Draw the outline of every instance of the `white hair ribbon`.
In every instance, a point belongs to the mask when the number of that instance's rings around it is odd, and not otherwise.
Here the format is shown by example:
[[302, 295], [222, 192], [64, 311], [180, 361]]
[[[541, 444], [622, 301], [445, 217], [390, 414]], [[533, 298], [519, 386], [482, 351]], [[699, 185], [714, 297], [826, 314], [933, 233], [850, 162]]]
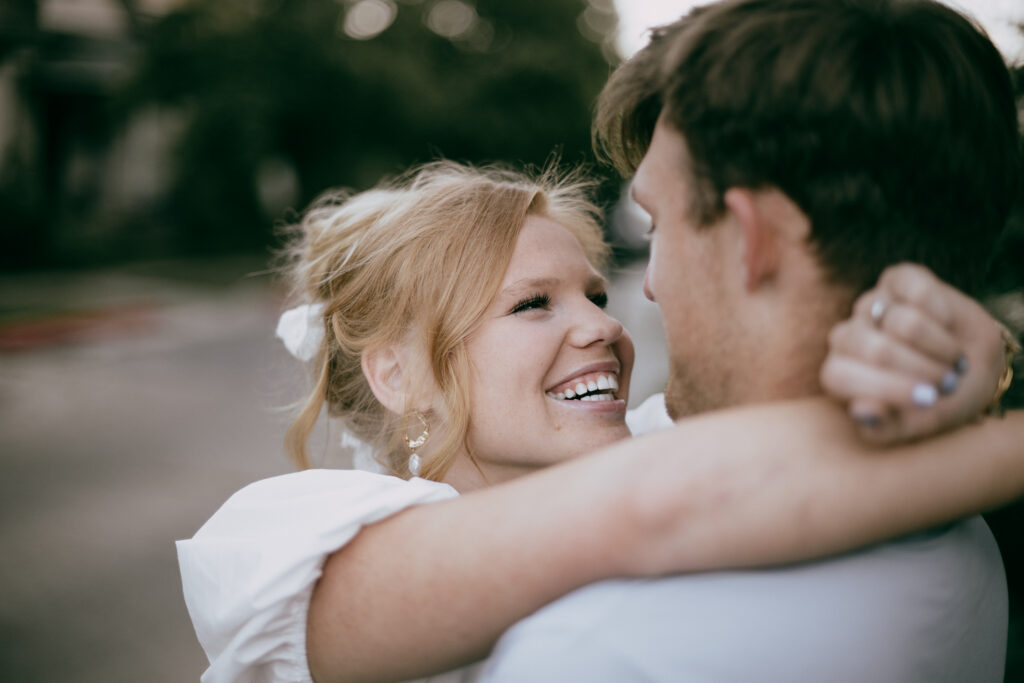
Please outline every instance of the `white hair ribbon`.
[[301, 305], [286, 311], [281, 315], [276, 329], [276, 336], [281, 339], [288, 351], [296, 358], [303, 361], [309, 361], [315, 356], [325, 336], [323, 314], [325, 307], [323, 303]]

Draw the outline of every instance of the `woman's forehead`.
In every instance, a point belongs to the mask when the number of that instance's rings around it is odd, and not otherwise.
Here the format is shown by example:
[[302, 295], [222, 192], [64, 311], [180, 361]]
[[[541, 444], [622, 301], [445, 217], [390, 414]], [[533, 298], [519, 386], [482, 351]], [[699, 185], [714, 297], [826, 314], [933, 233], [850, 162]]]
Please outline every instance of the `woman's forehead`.
[[560, 280], [570, 275], [574, 278], [603, 281], [602, 277], [590, 262], [580, 242], [574, 234], [563, 225], [548, 217], [530, 215], [526, 220], [518, 236], [514, 250], [502, 282], [502, 290], [518, 286], [532, 281], [539, 285], [545, 280]]

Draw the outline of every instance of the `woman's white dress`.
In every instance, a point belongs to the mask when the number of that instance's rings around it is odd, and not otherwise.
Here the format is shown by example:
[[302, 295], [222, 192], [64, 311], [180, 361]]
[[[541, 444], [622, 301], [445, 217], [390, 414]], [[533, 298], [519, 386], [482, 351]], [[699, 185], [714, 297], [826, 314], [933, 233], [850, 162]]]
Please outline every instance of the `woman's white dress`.
[[[459, 493], [449, 485], [417, 478], [410, 480], [365, 471], [317, 469], [283, 475], [256, 482], [238, 491], [200, 528], [193, 538], [176, 542], [185, 599], [197, 636], [211, 664], [201, 678], [203, 683], [313, 683], [306, 659], [306, 622], [311, 593], [328, 555], [346, 545], [362, 528], [412, 506], [456, 497]], [[635, 435], [670, 424], [660, 393], [629, 414], [627, 420]], [[467, 683], [473, 680], [480, 664], [421, 680], [436, 683]]]

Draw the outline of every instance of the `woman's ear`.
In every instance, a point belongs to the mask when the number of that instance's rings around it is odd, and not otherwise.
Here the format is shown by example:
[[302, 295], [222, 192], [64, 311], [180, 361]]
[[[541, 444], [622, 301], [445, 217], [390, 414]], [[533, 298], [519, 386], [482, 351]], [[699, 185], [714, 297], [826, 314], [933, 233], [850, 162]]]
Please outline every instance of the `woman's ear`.
[[408, 389], [407, 364], [405, 360], [406, 354], [394, 345], [390, 345], [364, 351], [361, 357], [361, 367], [371, 389], [378, 401], [391, 412], [400, 415], [406, 412], [410, 403]]

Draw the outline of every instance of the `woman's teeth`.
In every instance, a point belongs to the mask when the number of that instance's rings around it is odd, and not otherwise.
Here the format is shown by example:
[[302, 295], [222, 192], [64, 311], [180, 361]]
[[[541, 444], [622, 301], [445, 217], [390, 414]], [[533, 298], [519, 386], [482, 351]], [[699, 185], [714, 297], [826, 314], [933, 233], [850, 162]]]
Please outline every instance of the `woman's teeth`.
[[599, 375], [579, 382], [559, 392], [546, 392], [549, 397], [559, 400], [608, 401], [617, 399], [614, 394], [619, 388], [617, 378], [613, 375]]
[[614, 395], [608, 394], [594, 394], [592, 395], [586, 395], [578, 398], [578, 400], [583, 401], [614, 401], [615, 399]]

